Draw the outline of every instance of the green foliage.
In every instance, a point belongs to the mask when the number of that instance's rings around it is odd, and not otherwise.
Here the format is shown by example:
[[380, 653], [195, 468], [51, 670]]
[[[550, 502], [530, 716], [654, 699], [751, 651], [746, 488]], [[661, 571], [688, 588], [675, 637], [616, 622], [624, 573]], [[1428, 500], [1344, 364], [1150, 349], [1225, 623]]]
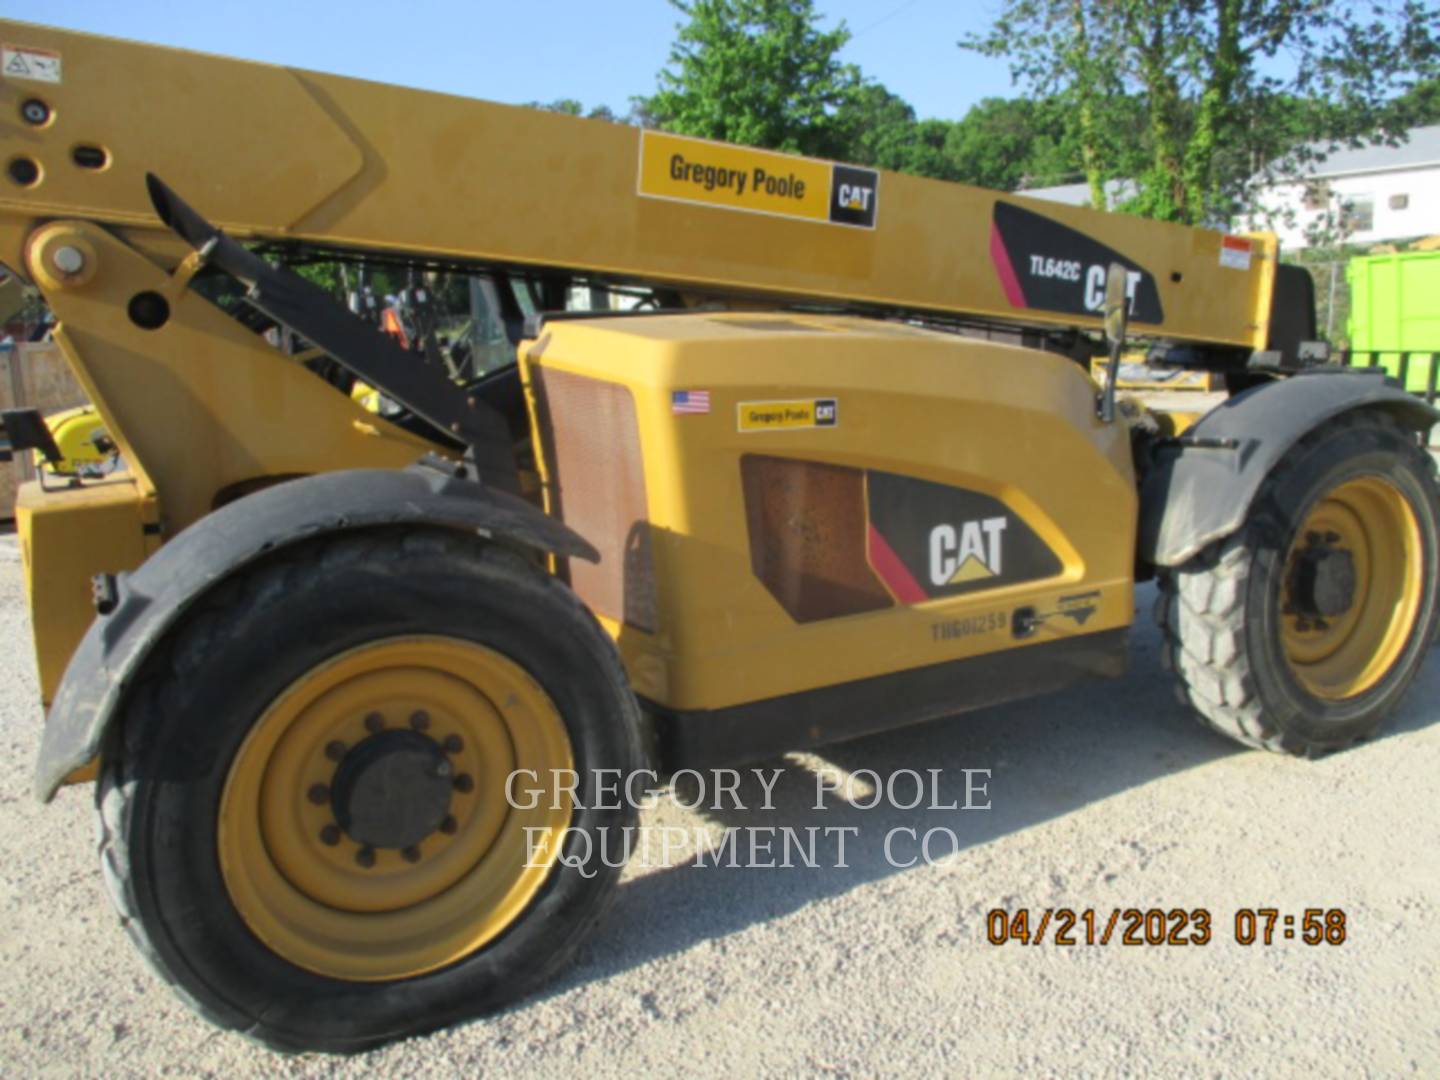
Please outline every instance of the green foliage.
[[940, 120], [917, 121], [913, 108], [902, 99], [879, 84], [869, 83], [857, 88], [837, 114], [844, 142], [839, 155], [850, 162], [937, 178], [955, 179], [945, 155], [945, 144], [949, 125]]
[[602, 104], [591, 108], [587, 111], [580, 101], [570, 98], [561, 98], [548, 103], [533, 101], [526, 103], [527, 107], [579, 117], [604, 120], [618, 123], [620, 119], [608, 106]]
[[1063, 109], [1053, 100], [985, 98], [970, 109], [961, 121], [951, 124], [944, 149], [955, 180], [1006, 191], [1067, 183], [1078, 179], [1081, 166], [1077, 141], [1068, 134]]
[[850, 36], [843, 23], [831, 31], [820, 30], [812, 0], [670, 0], [688, 21], [680, 25], [666, 68], [660, 72], [658, 93], [636, 101], [637, 112], [658, 126], [677, 133], [813, 156], [842, 157], [856, 131], [842, 114], [862, 85], [858, 69], [839, 61], [836, 54]]
[[1010, 60], [1013, 78], [1032, 93], [1063, 104], [1096, 205], [1104, 206], [1103, 184], [1108, 178], [1133, 178], [1139, 194], [1123, 208], [1157, 218], [1195, 223], [1223, 218], [1247, 206], [1250, 179], [1266, 164], [1288, 169], [1324, 152], [1311, 146], [1393, 139], [1435, 100], [1427, 85], [1440, 68], [1436, 15], [1420, 0], [1319, 3], [1314, 0], [1003, 0], [990, 31], [961, 40], [961, 47]]

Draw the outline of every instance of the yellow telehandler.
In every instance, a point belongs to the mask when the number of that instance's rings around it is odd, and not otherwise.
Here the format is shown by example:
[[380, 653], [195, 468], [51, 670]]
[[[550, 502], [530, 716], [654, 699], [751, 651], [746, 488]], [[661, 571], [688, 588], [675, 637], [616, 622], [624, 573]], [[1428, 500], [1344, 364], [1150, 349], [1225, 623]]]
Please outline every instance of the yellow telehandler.
[[[596, 797], [616, 777], [756, 758], [1124, 673], [1136, 582], [1158, 578], [1167, 657], [1201, 720], [1246, 745], [1305, 756], [1341, 748], [1374, 732], [1412, 681], [1436, 627], [1437, 483], [1423, 440], [1438, 414], [1383, 376], [1326, 364], [1308, 274], [1279, 263], [1276, 241], [1114, 216], [936, 181], [336, 77], [0, 21], [0, 261], [40, 289], [59, 322], [53, 335], [92, 400], [122, 466], [91, 476], [52, 467], [20, 492], [17, 513], [46, 721], [35, 782], [46, 800], [64, 783], [96, 780], [102, 872], [127, 931], [162, 978], [211, 1021], [281, 1048], [351, 1051], [506, 1005], [557, 971], [604, 910], [619, 874], [586, 838], [635, 827], [636, 807]], [[512, 363], [464, 378], [388, 336], [288, 266], [318, 257], [484, 281], [514, 347]], [[1230, 396], [1198, 419], [1147, 410], [1114, 394], [1120, 348], [1144, 338], [1169, 363], [1216, 374]], [[33, 411], [5, 416], [12, 446], [46, 451], [54, 436]], [[568, 297], [628, 295], [633, 311], [566, 311]], [[346, 392], [358, 380], [396, 407], [369, 411]], [[1098, 386], [1086, 366], [1101, 353], [1112, 360]], [[274, 347], [280, 331], [306, 344], [299, 354]]]

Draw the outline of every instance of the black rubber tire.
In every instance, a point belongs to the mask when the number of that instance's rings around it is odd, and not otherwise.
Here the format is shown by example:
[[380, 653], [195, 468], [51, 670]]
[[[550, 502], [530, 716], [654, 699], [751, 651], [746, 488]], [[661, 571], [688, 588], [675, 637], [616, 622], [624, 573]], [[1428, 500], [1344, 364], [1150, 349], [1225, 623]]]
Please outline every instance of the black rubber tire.
[[[145, 663], [103, 755], [98, 792], [100, 864], [123, 925], [155, 971], [204, 1017], [277, 1049], [352, 1052], [494, 1010], [525, 995], [562, 967], [608, 907], [620, 871], [595, 857], [581, 868], [557, 865], [525, 912], [494, 941], [453, 965], [429, 974], [387, 982], [350, 982], [317, 975], [280, 959], [251, 933], [231, 903], [216, 858], [216, 812], [231, 760], [251, 725], [278, 693], [318, 662], [369, 640], [405, 634], [444, 634], [484, 643], [521, 664], [549, 693], [567, 725], [584, 805], [594, 804], [594, 770], [640, 768], [639, 712], [612, 642], [567, 587], [513, 551], [455, 532], [426, 529], [347, 533], [282, 550], [207, 593]], [[621, 830], [635, 825], [634, 808], [576, 810], [571, 828]], [[565, 854], [575, 857], [577, 837], [573, 836]]]
[[[1440, 531], [1440, 509], [1435, 462], [1410, 433], [1380, 411], [1358, 411], [1338, 418], [1301, 440], [1263, 483], [1240, 531], [1213, 544], [1184, 565], [1160, 576], [1156, 618], [1164, 634], [1164, 664], [1179, 677], [1179, 695], [1207, 726], [1249, 747], [1313, 757], [1350, 745], [1371, 735], [1394, 709], [1424, 661], [1437, 628], [1437, 535]], [[1280, 640], [1280, 580], [1291, 542], [1313, 503], [1345, 480], [1361, 475], [1380, 475], [1401, 490], [1420, 524], [1424, 592], [1412, 632], [1393, 665], [1371, 689], [1352, 698], [1329, 702], [1307, 692], [1290, 671]]]

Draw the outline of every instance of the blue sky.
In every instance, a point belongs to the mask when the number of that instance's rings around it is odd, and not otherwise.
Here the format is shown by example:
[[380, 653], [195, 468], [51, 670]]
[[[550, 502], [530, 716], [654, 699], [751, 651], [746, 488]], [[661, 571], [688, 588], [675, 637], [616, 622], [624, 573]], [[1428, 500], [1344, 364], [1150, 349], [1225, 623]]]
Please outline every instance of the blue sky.
[[[665, 0], [409, 0], [350, 0], [344, 3], [300, 0], [47, 0], [42, 4], [0, 0], [0, 16], [157, 43], [507, 102], [577, 98], [587, 106], [605, 103], [623, 114], [632, 95], [653, 92], [656, 74], [665, 62], [679, 15]], [[843, 57], [911, 103], [920, 115], [957, 119], [979, 98], [1012, 93], [1006, 64], [962, 52], [954, 44], [966, 30], [982, 29], [999, 4], [994, 0], [816, 0], [827, 29], [843, 18], [854, 36]]]

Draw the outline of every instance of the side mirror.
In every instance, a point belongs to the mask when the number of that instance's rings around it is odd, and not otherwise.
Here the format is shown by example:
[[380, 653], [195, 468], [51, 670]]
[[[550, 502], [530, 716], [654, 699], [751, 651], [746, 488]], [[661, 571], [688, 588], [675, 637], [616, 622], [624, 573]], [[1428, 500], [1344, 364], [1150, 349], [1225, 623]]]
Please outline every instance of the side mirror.
[[1104, 331], [1112, 349], [1117, 345], [1123, 345], [1128, 325], [1128, 274], [1125, 268], [1117, 263], [1112, 263], [1108, 268], [1104, 298]]
[[1098, 409], [1099, 418], [1107, 423], [1113, 422], [1120, 361], [1128, 326], [1128, 272], [1122, 264], [1111, 263], [1107, 271], [1103, 310], [1103, 326], [1109, 349], [1109, 361], [1105, 382], [1102, 388]]

